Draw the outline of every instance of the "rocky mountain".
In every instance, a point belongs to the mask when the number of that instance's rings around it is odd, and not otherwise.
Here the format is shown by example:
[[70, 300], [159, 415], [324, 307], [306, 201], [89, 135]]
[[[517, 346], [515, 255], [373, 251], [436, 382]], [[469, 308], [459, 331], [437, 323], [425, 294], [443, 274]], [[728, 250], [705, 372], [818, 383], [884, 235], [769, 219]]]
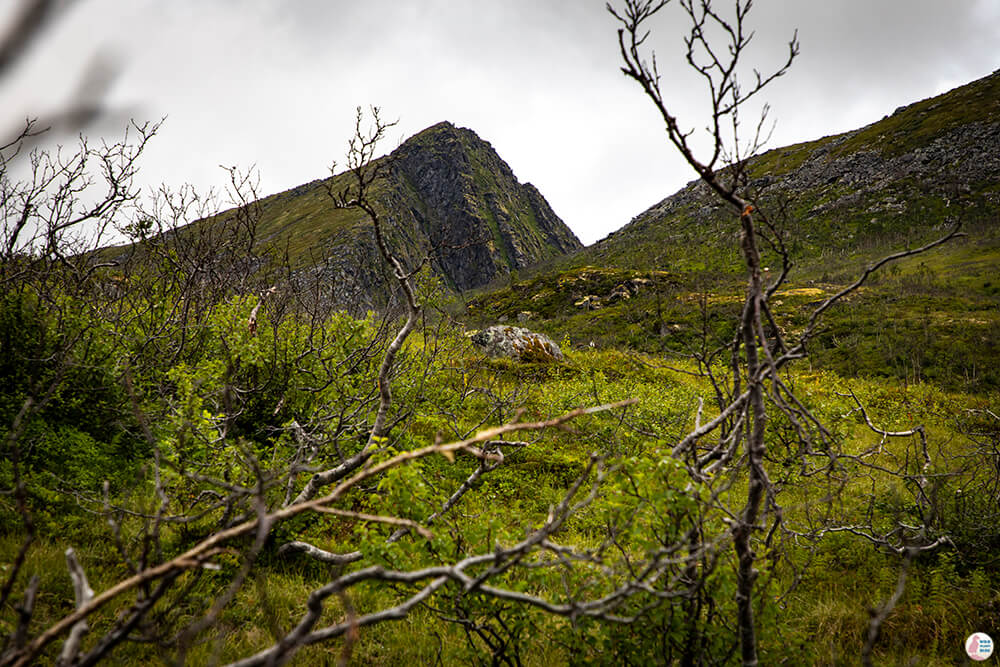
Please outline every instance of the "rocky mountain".
[[[749, 162], [750, 181], [744, 191], [762, 203], [785, 230], [801, 266], [809, 265], [811, 258], [832, 253], [850, 253], [853, 249], [916, 243], [950, 221], [962, 220], [968, 229], [994, 225], [1000, 200], [1000, 70], [989, 76], [936, 97], [899, 108], [881, 120], [860, 129], [766, 152]], [[740, 269], [736, 239], [738, 223], [701, 182], [695, 181], [634, 218], [630, 223], [580, 254], [575, 263], [716, 272]]]
[[[577, 250], [583, 246], [532, 184], [519, 182], [511, 169], [489, 144], [470, 130], [443, 121], [408, 139], [384, 159], [384, 178], [376, 184], [374, 195], [383, 212], [390, 244], [411, 266], [429, 255], [431, 271], [447, 287], [458, 292], [479, 287], [537, 262]], [[258, 239], [287, 251], [294, 269], [319, 281], [337, 303], [364, 308], [384, 302], [386, 295], [385, 267], [378, 255], [369, 221], [360, 211], [334, 209], [327, 193], [331, 185], [335, 191], [348, 183], [347, 173], [319, 180], [261, 200]]]

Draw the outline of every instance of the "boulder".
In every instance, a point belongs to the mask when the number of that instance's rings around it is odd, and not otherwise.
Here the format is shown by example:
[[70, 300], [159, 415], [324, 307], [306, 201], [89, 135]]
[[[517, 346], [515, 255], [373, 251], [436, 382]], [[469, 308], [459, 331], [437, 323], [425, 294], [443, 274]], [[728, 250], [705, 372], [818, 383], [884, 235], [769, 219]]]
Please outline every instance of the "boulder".
[[495, 325], [482, 330], [471, 336], [471, 341], [482, 349], [491, 357], [506, 357], [526, 362], [538, 362], [545, 363], [563, 360], [563, 355], [558, 345], [545, 335], [522, 328], [503, 325]]

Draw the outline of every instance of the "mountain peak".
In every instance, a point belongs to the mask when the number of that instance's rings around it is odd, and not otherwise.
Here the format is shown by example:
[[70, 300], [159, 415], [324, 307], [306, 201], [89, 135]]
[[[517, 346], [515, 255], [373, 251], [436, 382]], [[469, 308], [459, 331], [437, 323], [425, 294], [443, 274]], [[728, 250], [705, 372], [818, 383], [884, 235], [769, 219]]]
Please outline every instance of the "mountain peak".
[[434, 124], [415, 134], [414, 137], [420, 136], [425, 134], [438, 132], [441, 131], [455, 130], [457, 128], [451, 121], [445, 120]]
[[413, 208], [418, 223], [427, 235], [441, 271], [449, 284], [459, 290], [479, 287], [499, 277], [542, 260], [581, 248], [582, 244], [554, 212], [535, 187], [519, 183], [510, 167], [489, 144], [473, 131], [445, 121], [425, 129], [404, 142], [391, 156], [394, 175], [423, 206]]
[[[387, 157], [382, 175], [369, 192], [383, 214], [384, 230], [396, 254], [409, 266], [416, 266], [429, 256], [430, 270], [449, 288], [460, 291], [479, 287], [529, 265], [580, 249], [583, 245], [557, 215], [534, 186], [519, 183], [507, 163], [473, 131], [442, 120], [407, 139]], [[330, 188], [338, 192], [351, 186], [349, 173], [343, 173], [262, 199], [258, 238], [286, 249], [294, 269], [320, 284], [331, 300], [361, 311], [386, 303], [391, 289], [373, 239], [370, 220], [359, 210], [333, 208], [327, 193]]]
[[446, 120], [434, 124], [416, 133], [404, 141], [401, 146], [425, 143], [437, 141], [446, 138], [456, 138], [459, 134], [468, 133], [479, 138], [473, 131], [466, 128], [460, 128], [451, 122]]

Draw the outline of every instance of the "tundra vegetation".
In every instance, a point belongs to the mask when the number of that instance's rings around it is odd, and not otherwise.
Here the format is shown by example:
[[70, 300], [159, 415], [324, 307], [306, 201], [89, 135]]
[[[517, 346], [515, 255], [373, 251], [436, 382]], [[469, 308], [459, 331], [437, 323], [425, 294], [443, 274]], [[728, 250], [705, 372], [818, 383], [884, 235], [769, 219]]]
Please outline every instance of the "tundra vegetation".
[[[357, 318], [334, 306], [321, 284], [290, 268], [285, 251], [258, 238], [260, 210], [252, 176], [232, 169], [223, 203], [182, 188], [142, 201], [133, 182], [139, 158], [158, 127], [134, 124], [120, 144], [80, 145], [75, 154], [20, 153], [34, 126], [2, 149], [3, 256], [0, 266], [0, 414], [5, 431], [0, 469], [0, 664], [90, 665], [100, 661], [254, 665], [331, 663], [640, 664], [953, 662], [966, 635], [1000, 626], [995, 560], [1000, 556], [1000, 422], [991, 391], [973, 393], [911, 378], [869, 377], [804, 364], [828, 317], [881, 272], [960, 237], [957, 225], [924, 242], [875, 260], [820, 297], [788, 282], [794, 276], [790, 208], [754, 195], [748, 163], [764, 141], [763, 118], [743, 137], [740, 114], [799, 54], [796, 39], [771, 73], [745, 69], [750, 1], [721, 11], [708, 2], [627, 0], [608, 9], [618, 21], [623, 73], [637, 83], [662, 118], [670, 141], [729, 212], [742, 287], [738, 295], [705, 293], [688, 304], [704, 325], [682, 354], [564, 344], [565, 360], [488, 359], [468, 343], [455, 300], [421, 263], [397, 256], [377, 191], [387, 163], [373, 159], [389, 126], [375, 110], [358, 118], [343, 178], [329, 181], [327, 206], [364, 212], [395, 293], [395, 306]], [[649, 21], [672, 8], [685, 18], [687, 61], [707, 84], [709, 142], [695, 142], [673, 111], [647, 44]], [[101, 249], [104, 231], [127, 234], [129, 245]], [[673, 275], [661, 269], [633, 278], [670, 286]], [[12, 165], [28, 158], [31, 179], [7, 178]], [[622, 277], [609, 268], [590, 272], [615, 284]]]

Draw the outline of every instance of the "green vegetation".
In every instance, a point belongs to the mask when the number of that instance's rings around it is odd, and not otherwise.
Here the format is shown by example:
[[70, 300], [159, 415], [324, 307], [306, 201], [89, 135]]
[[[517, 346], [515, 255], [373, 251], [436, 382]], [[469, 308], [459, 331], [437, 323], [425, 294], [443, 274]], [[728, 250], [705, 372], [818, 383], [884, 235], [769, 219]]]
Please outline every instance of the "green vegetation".
[[[483, 360], [458, 333], [443, 331], [407, 347], [405, 368], [394, 380], [400, 403], [413, 413], [382, 457], [463, 433], [486, 419], [498, 423], [520, 408], [531, 418], [556, 415], [579, 405], [638, 399], [625, 415], [598, 415], [509, 451], [504, 467], [485, 475], [456, 513], [432, 528], [434, 536], [385, 544], [393, 528], [340, 517], [304, 516], [277, 527], [261, 554], [255, 576], [190, 650], [189, 661], [229, 660], [269, 646], [276, 631], [297, 623], [307, 594], [330, 577], [329, 567], [301, 557], [277, 555], [277, 546], [293, 535], [335, 552], [361, 548], [372, 560], [398, 569], [431, 565], [440, 553], [480, 553], [519, 540], [527, 526], [537, 525], [598, 452], [614, 462], [593, 503], [570, 519], [557, 536], [560, 543], [598, 548], [606, 521], [621, 524], [619, 539], [640, 551], [670, 537], [671, 521], [697, 509], [697, 495], [682, 468], [667, 470], [669, 443], [694, 424], [693, 405], [713, 391], [689, 363], [675, 369], [659, 358], [611, 350], [570, 352], [565, 364], [539, 365]], [[161, 455], [185, 467], [161, 469], [172, 498], [169, 513], [197, 506], [215, 476], [239, 485], [253, 481], [253, 464], [276, 470], [297, 451], [290, 423], [363, 392], [373, 381], [373, 365], [364, 363], [319, 392], [313, 386], [327, 364], [342, 367], [376, 332], [375, 322], [332, 314], [318, 330], [295, 317], [280, 319], [267, 303], [258, 315], [256, 336], [245, 326], [257, 299], [237, 296], [210, 309], [204, 319], [204, 346], [172, 363], [166, 360], [132, 372], [131, 384]], [[67, 612], [72, 593], [60, 556], [68, 545], [78, 549], [95, 590], [104, 590], [127, 573], [102, 521], [102, 481], [109, 480], [111, 507], [137, 501], [154, 511], [152, 468], [121, 379], [142, 337], [132, 330], [102, 325], [58, 387], [60, 397], [34, 416], [24, 438], [31, 455], [21, 462], [38, 534], [16, 587], [36, 573], [42, 578], [35, 623], [42, 627]], [[482, 660], [490, 646], [443, 617], [469, 618], [499, 634], [507, 657], [518, 656], [526, 664], [640, 661], [678, 656], [691, 626], [673, 603], [659, 606], [640, 624], [628, 627], [585, 620], [576, 623], [478, 596], [451, 598], [447, 590], [428, 607], [415, 610], [402, 622], [362, 630], [352, 655], [360, 664], [442, 659], [446, 664]], [[886, 598], [895, 585], [899, 559], [844, 535], [814, 544], [786, 545], [768, 567], [763, 594], [782, 598], [762, 620], [761, 651], [767, 663], [786, 659], [804, 662], [838, 661], [856, 653], [867, 627], [867, 608]], [[983, 499], [961, 493], [983, 482], [979, 467], [987, 462], [971, 460], [942, 478], [934, 489], [955, 548], [917, 560], [903, 600], [885, 627], [877, 656], [945, 665], [968, 631], [966, 619], [995, 619], [1000, 599], [992, 593], [1000, 583], [990, 565], [1000, 545], [982, 531], [997, 509], [973, 504]], [[982, 453], [970, 437], [1000, 438], [1000, 423], [963, 417], [995, 404], [996, 396], [953, 395], [929, 384], [847, 381], [829, 372], [796, 371], [789, 379], [849, 454], [878, 442], [857, 419], [845, 389], [850, 386], [879, 424], [899, 429], [922, 423], [930, 432], [935, 464], [943, 467]], [[343, 507], [421, 520], [436, 509], [477, 464], [462, 456], [430, 458], [396, 470], [372, 488], [353, 491]], [[214, 558], [221, 570], [185, 573], [146, 631], [159, 636], [198, 618], [200, 605], [221, 595], [245, 556], [236, 548]], [[850, 523], [874, 501], [888, 517], [913, 511], [899, 482], [858, 480], [835, 492], [836, 521]], [[798, 526], [830, 503], [828, 480], [818, 483], [793, 466], [781, 473], [787, 526]], [[721, 620], [732, 614], [732, 571], [724, 564], [704, 583], [716, 607], [698, 620], [716, 656], [734, 641]], [[15, 391], [16, 378], [43, 379], [42, 369], [25, 374], [11, 366], [40, 354], [34, 337], [4, 348], [4, 420], [10, 424], [23, 391]], [[217, 524], [222, 507], [191, 523], [161, 525], [164, 557], [180, 552]], [[567, 582], [558, 570], [512, 570], [503, 584], [558, 600]], [[57, 316], [10, 297], [3, 302], [3, 333], [52, 327]], [[20, 514], [4, 502], [0, 562], [10, 565], [21, 543]], [[375, 584], [352, 589], [348, 600], [360, 614], [387, 604], [399, 594]], [[126, 548], [148, 538], [149, 521], [113, 512]], [[144, 644], [125, 644], [114, 654], [123, 662], [147, 660], [161, 650]], [[303, 650], [301, 665], [329, 659], [342, 649], [336, 643]], [[913, 454], [916, 442], [891, 442], [880, 456], [886, 463]], [[778, 429], [768, 459], [778, 470], [788, 452]], [[92, 634], [113, 627], [113, 609], [92, 617]], [[331, 601], [323, 624], [343, 617], [342, 603]], [[67, 300], [64, 312], [84, 318], [90, 307]], [[601, 582], [579, 581], [579, 592], [601, 590]], [[4, 609], [3, 631], [14, 629], [12, 610]], [[2, 470], [4, 487], [11, 488], [9, 461]], [[225, 405], [239, 389], [239, 406]], [[320, 339], [330, 342], [321, 350], [310, 347]], [[200, 483], [183, 471], [198, 470]], [[269, 388], [245, 395], [248, 386]]]
[[[1000, 343], [995, 334], [1000, 326], [1000, 282], [995, 279], [1000, 253], [989, 229], [970, 230], [970, 236], [918, 257], [905, 259], [875, 275], [864, 288], [826, 314], [822, 330], [811, 349], [810, 363], [848, 377], [890, 377], [904, 383], [931, 381], [942, 387], [964, 391], [997, 391], [1000, 380], [995, 360], [1000, 357]], [[744, 287], [735, 277], [673, 272], [585, 266], [542, 273], [469, 299], [465, 316], [480, 327], [502, 319], [515, 323], [520, 313], [531, 313], [527, 325], [580, 349], [592, 344], [604, 348], [623, 348], [682, 360], [701, 348], [707, 333], [712, 344], [722, 344], [731, 338]], [[839, 254], [805, 266], [776, 297], [778, 323], [784, 332], [801, 330], [813, 307], [857, 278], [857, 267], [873, 262], [877, 253], [868, 249]], [[587, 296], [599, 296], [594, 310], [591, 302], [581, 303]], [[633, 285], [631, 292], [621, 286]]]

